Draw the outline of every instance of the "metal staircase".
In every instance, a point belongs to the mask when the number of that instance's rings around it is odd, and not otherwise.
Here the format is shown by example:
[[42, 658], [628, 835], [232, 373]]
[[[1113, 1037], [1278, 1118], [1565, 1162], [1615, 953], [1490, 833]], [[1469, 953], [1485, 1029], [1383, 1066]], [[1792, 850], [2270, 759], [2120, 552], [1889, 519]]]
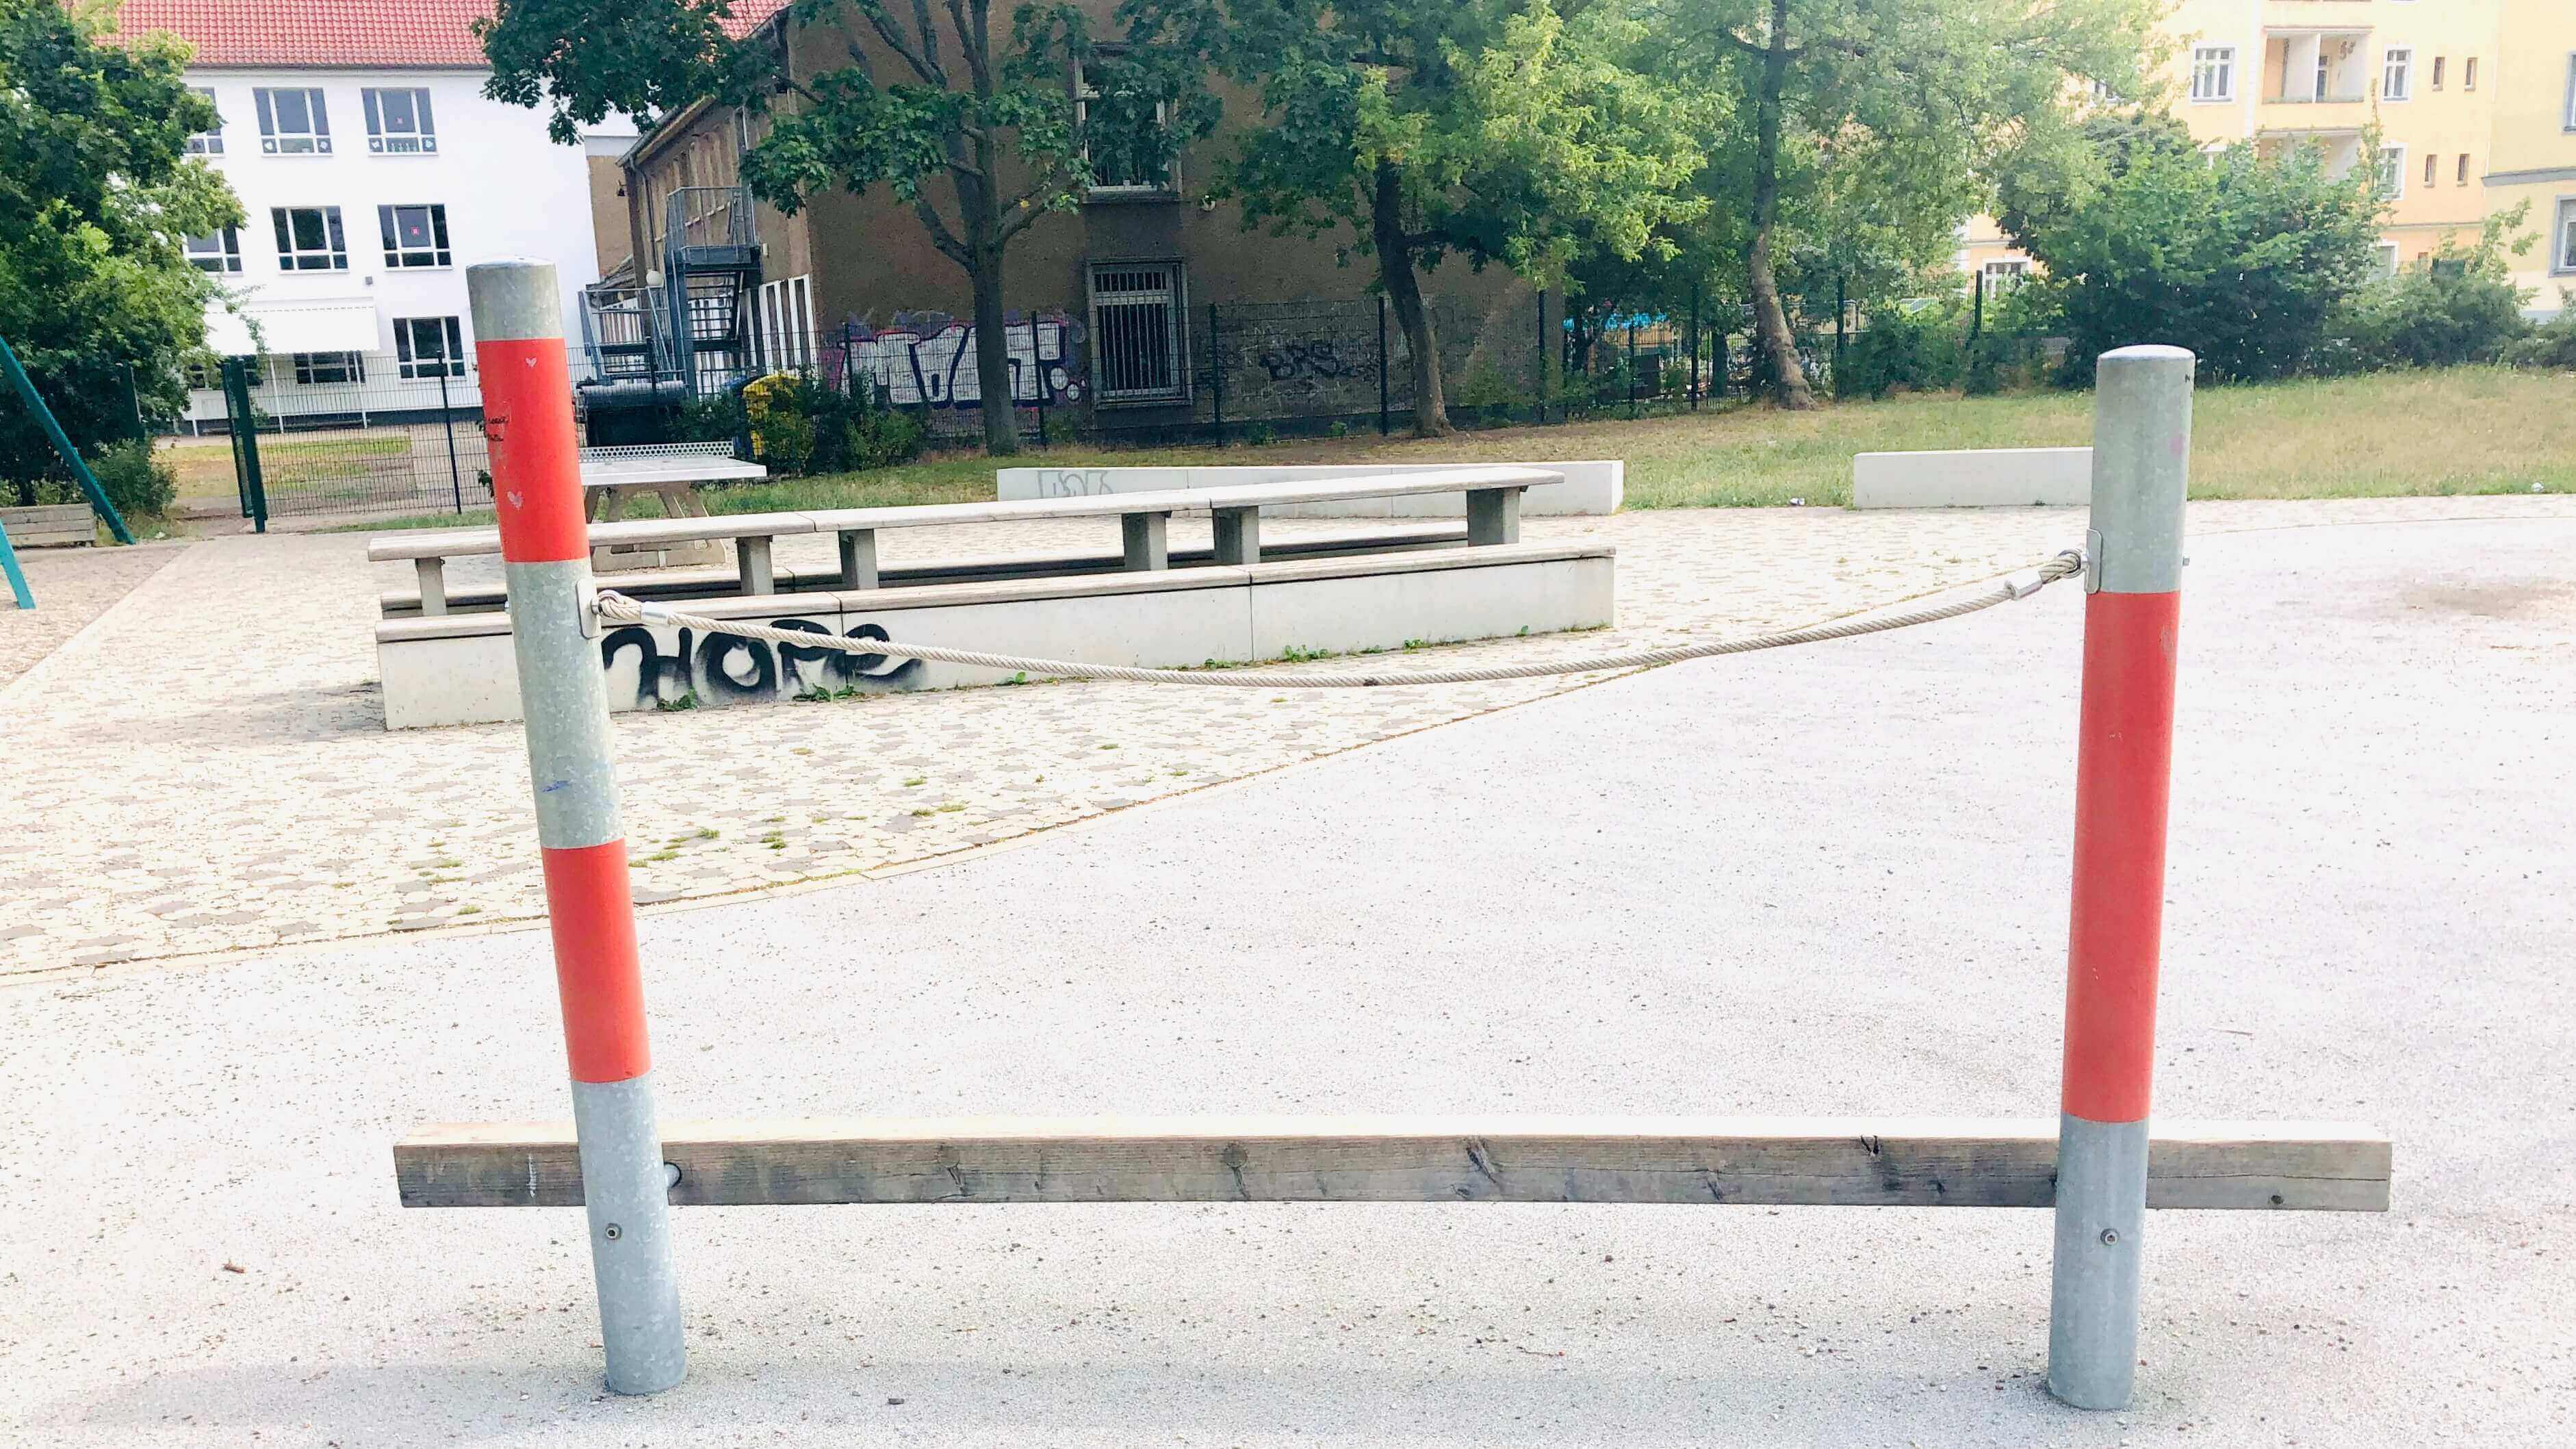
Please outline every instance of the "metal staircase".
[[760, 284], [761, 266], [749, 192], [741, 187], [685, 187], [668, 197], [658, 277], [606, 281], [585, 290], [581, 337], [591, 372], [582, 389], [588, 407], [614, 409], [667, 404], [722, 392], [748, 378], [754, 366], [750, 300]]

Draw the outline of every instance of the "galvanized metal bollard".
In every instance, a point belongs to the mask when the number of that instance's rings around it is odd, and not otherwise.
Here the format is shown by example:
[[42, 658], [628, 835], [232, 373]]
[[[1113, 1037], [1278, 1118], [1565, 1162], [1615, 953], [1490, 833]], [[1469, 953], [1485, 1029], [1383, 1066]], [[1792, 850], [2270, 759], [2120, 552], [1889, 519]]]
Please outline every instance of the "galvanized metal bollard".
[[2118, 1410], [2129, 1403], [2133, 1387], [2171, 757], [2181, 554], [2195, 356], [2185, 348], [2138, 345], [2104, 353], [2098, 363], [2063, 1083], [2057, 1182], [2048, 1384], [2054, 1395], [2077, 1408]]
[[592, 581], [556, 270], [549, 262], [514, 259], [469, 267], [467, 280], [483, 389], [486, 428], [562, 1011], [609, 1389], [630, 1395], [675, 1387], [685, 1374], [685, 1353], [668, 1226], [668, 1181], [655, 1117], [630, 883], [608, 735], [609, 717], [597, 645], [585, 628]]

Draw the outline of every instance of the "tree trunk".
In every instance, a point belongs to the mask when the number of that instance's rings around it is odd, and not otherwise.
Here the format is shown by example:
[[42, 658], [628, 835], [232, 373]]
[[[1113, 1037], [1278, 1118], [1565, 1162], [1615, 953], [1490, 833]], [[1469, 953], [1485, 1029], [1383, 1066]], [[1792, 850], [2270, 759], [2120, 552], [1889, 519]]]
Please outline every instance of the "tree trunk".
[[1376, 171], [1371, 221], [1382, 289], [1390, 301], [1411, 353], [1415, 437], [1446, 437], [1453, 431], [1447, 418], [1433, 316], [1420, 295], [1409, 243], [1403, 233], [1400, 200], [1400, 179], [1394, 166], [1381, 162]]
[[969, 272], [975, 314], [973, 328], [985, 448], [988, 455], [1007, 456], [1019, 452], [1019, 438], [1009, 356], [1003, 281], [1003, 250], [998, 244], [977, 249], [977, 260]]
[[1770, 0], [1770, 31], [1760, 70], [1756, 103], [1756, 149], [1752, 195], [1753, 231], [1747, 260], [1749, 287], [1761, 352], [1778, 406], [1798, 411], [1816, 406], [1787, 323], [1772, 268], [1772, 252], [1778, 205], [1778, 155], [1781, 141], [1783, 94], [1790, 53], [1787, 38], [1788, 0]]

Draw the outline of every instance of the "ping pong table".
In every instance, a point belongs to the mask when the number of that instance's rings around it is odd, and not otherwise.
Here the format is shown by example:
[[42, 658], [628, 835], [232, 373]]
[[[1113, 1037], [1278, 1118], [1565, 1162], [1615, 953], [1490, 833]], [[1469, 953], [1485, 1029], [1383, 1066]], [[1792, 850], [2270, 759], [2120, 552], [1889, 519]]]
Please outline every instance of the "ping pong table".
[[[706, 518], [707, 510], [695, 490], [700, 483], [762, 480], [768, 476], [765, 465], [736, 458], [728, 441], [584, 447], [580, 454], [581, 475], [592, 522], [611, 522], [621, 519], [633, 498], [649, 495], [660, 501], [664, 518]], [[594, 549], [593, 568], [597, 572], [721, 563], [721, 547], [713, 542], [605, 545]]]

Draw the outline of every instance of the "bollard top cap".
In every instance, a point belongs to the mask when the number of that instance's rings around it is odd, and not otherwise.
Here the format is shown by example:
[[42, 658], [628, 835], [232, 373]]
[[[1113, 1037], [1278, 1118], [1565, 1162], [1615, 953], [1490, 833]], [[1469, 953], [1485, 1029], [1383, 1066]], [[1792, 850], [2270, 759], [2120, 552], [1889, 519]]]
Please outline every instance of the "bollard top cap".
[[2117, 361], [2158, 362], [2196, 362], [2196, 356], [2190, 349], [2166, 344], [2133, 344], [2105, 351], [2097, 359], [2097, 365]]
[[498, 259], [471, 265], [465, 270], [475, 339], [485, 341], [523, 340], [563, 337], [557, 267], [545, 259], [520, 257]]

